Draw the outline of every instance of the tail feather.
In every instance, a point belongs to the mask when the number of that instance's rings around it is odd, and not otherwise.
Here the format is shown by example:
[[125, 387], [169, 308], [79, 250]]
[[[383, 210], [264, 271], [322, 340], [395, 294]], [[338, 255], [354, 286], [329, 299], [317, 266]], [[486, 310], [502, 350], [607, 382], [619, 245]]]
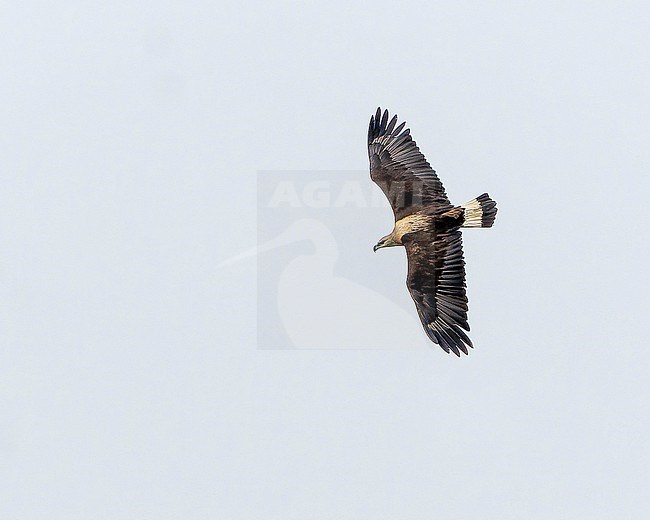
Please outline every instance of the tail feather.
[[485, 193], [462, 205], [464, 212], [464, 222], [461, 227], [470, 228], [487, 228], [492, 227], [496, 217], [497, 211], [496, 202], [491, 199], [487, 193]]

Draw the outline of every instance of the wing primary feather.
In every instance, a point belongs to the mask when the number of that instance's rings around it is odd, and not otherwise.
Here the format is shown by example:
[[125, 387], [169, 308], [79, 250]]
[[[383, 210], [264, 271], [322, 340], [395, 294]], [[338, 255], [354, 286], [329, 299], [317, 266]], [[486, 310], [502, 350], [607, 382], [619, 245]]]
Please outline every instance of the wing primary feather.
[[452, 324], [445, 323], [446, 327], [442, 329], [452, 341], [463, 353], [467, 355], [468, 351], [466, 346], [460, 337], [455, 331], [451, 325]]
[[447, 332], [438, 322], [434, 322], [434, 325], [439, 334], [447, 343], [452, 351], [460, 358], [460, 352], [458, 346], [454, 340], [450, 336]]
[[[458, 324], [453, 324], [452, 326], [454, 330], [469, 347], [473, 348], [473, 344], [469, 337], [467, 335], [461, 328]], [[465, 330], [469, 330], [469, 325], [467, 325], [467, 329]]]
[[398, 118], [397, 114], [396, 116], [395, 114], [392, 119], [390, 121], [386, 130], [386, 134], [391, 134], [397, 122]]
[[434, 328], [432, 323], [428, 327], [431, 332], [430, 337], [433, 336], [432, 338], [446, 353], [450, 353], [450, 349], [446, 342], [442, 339], [438, 332]]
[[381, 119], [380, 130], [382, 134], [385, 133], [386, 127], [388, 120], [388, 110], [384, 110], [384, 111], [383, 115]]
[[442, 339], [446, 342], [448, 347], [456, 356], [460, 357], [460, 352], [458, 348], [454, 343], [454, 342], [449, 339], [448, 338], [441, 329], [439, 333], [439, 334]]
[[406, 122], [402, 122], [401, 124], [397, 126], [397, 128], [393, 131], [393, 135], [398, 135], [402, 130], [406, 124]]

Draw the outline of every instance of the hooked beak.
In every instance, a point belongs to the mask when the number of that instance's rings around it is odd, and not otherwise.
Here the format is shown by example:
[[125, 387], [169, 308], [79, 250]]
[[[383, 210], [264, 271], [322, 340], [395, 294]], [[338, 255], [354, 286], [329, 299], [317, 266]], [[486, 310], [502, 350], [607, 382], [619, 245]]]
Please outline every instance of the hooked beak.
[[373, 247], [373, 252], [375, 252], [382, 247], [381, 243], [379, 243], [374, 246]]

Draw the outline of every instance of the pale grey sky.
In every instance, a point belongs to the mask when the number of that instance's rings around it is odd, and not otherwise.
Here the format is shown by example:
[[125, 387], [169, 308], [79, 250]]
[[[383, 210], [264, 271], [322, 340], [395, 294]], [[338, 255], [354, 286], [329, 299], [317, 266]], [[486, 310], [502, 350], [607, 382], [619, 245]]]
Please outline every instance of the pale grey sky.
[[[643, 2], [500, 2], [113, 2], [92, 6], [82, 2], [6, 2], [0, 19], [1, 101], [0, 280], [0, 399], [1, 413], [0, 516], [7, 519], [456, 519], [641, 518], [650, 508], [648, 493], [648, 249], [650, 138], [649, 7]], [[367, 170], [366, 133], [369, 116], [379, 104], [407, 119], [415, 137], [457, 204], [487, 190], [500, 205], [494, 229], [465, 234], [472, 336], [477, 348], [462, 360], [435, 347], [411, 351], [322, 351], [257, 349], [256, 259], [217, 269], [220, 261], [257, 245], [257, 171]], [[393, 284], [407, 300], [402, 251], [366, 256], [377, 285]], [[389, 209], [383, 219], [354, 221], [350, 228], [367, 251], [391, 226]], [[338, 273], [360, 270], [339, 257]]]

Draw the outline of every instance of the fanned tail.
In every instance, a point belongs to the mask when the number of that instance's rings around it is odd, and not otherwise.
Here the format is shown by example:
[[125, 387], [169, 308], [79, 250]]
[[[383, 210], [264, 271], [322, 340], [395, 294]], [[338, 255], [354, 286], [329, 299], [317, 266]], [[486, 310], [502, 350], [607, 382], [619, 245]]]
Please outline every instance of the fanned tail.
[[464, 221], [461, 227], [468, 228], [487, 228], [492, 227], [496, 217], [497, 211], [496, 202], [490, 198], [488, 194], [485, 193], [460, 206], [464, 209]]

